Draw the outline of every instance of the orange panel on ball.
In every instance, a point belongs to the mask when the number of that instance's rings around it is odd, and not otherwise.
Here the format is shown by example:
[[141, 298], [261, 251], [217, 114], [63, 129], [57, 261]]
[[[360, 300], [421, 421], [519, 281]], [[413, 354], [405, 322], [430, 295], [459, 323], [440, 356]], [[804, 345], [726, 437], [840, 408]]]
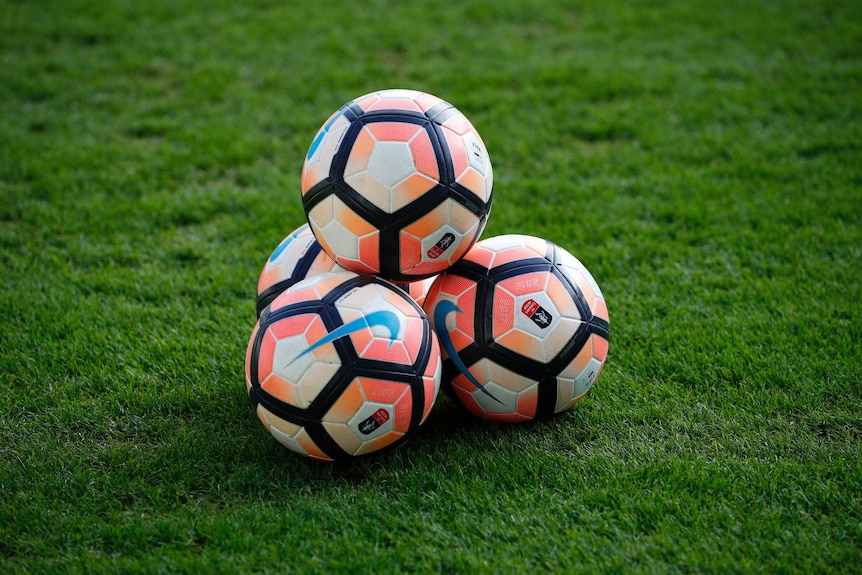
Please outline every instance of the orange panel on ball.
[[345, 177], [365, 170], [368, 166], [369, 159], [375, 144], [374, 138], [373, 138], [367, 127], [360, 131], [354, 143], [351, 148], [344, 172]]
[[282, 339], [303, 333], [316, 318], [319, 322], [318, 316], [314, 314], [305, 314], [290, 316], [282, 319], [272, 324], [269, 328], [269, 332], [273, 334], [278, 339]]
[[549, 297], [556, 307], [558, 312], [563, 316], [574, 319], [581, 319], [579, 311], [576, 304], [566, 288], [556, 276], [551, 275], [548, 280], [545, 290]]
[[457, 178], [458, 183], [459, 183], [471, 191], [480, 198], [485, 199], [485, 178], [474, 169], [471, 168], [466, 170], [461, 176]]
[[609, 346], [609, 342], [605, 339], [596, 335], [591, 336], [593, 347], [593, 355], [599, 362], [604, 362], [606, 358]]
[[456, 351], [460, 351], [467, 346], [475, 342], [475, 336], [472, 332], [472, 325], [470, 328], [471, 332], [469, 335], [462, 333], [459, 331], [453, 331], [449, 333], [450, 339]]
[[362, 358], [406, 365], [410, 365], [412, 363], [402, 342], [397, 341], [393, 342], [387, 339], [375, 338], [370, 343], [360, 354]]
[[445, 225], [448, 219], [448, 209], [447, 204], [443, 203], [415, 222], [405, 227], [402, 233], [402, 238], [404, 233], [409, 234], [415, 237], [422, 239], [427, 237]]
[[446, 141], [450, 150], [454, 169], [454, 174], [457, 176], [461, 175], [469, 166], [468, 154], [462, 138], [458, 135], [447, 130], [448, 131], [444, 131]]
[[379, 272], [380, 268], [379, 241], [378, 233], [366, 236], [359, 239], [359, 259], [374, 273]]
[[605, 301], [600, 298], [596, 303], [592, 311], [594, 316], [606, 320], [604, 321], [609, 321], [609, 316], [607, 307]]
[[393, 426], [394, 430], [404, 433], [408, 432], [412, 416], [412, 406], [413, 408], [412, 397], [410, 394], [405, 394], [398, 400], [396, 402], [394, 406], [394, 419]]
[[418, 318], [408, 318], [403, 340], [403, 344], [408, 355], [408, 363], [411, 364], [416, 361], [420, 353], [422, 347], [425, 340], [424, 336], [423, 321]]
[[385, 110], [400, 110], [420, 112], [421, 111], [419, 107], [412, 99], [404, 98], [391, 98], [387, 97], [370, 105], [367, 109], [368, 111]]
[[359, 382], [354, 380], [344, 391], [328, 412], [325, 419], [329, 421], [345, 423], [360, 409], [365, 400], [361, 392]]
[[369, 223], [346, 205], [339, 201], [336, 205], [336, 211], [335, 216], [342, 225], [346, 229], [354, 235], [358, 237], [364, 236], [373, 232], [376, 232], [376, 228]]
[[308, 191], [312, 187], [328, 176], [323, 170], [319, 163], [310, 166], [305, 169], [302, 174], [301, 185], [301, 194], [304, 196]]
[[439, 282], [440, 290], [443, 293], [455, 296], [460, 296], [469, 290], [475, 289], [476, 283], [471, 280], [455, 274], [445, 274]]
[[411, 269], [421, 262], [422, 252], [422, 248], [420, 240], [414, 237], [402, 233], [400, 236], [400, 260], [401, 264], [404, 269]]
[[436, 390], [434, 379], [434, 377], [423, 377], [424, 399], [424, 409], [420, 420], [420, 424], [424, 423], [430, 413], [436, 398], [435, 394]]
[[467, 118], [462, 114], [459, 113], [447, 120], [443, 125], [447, 129], [451, 130], [462, 136], [475, 129], [474, 128]]
[[497, 288], [503, 288], [516, 296], [520, 296], [535, 293], [543, 290], [548, 282], [549, 273], [544, 271], [536, 272], [521, 274], [500, 282]]
[[535, 418], [538, 404], [538, 385], [535, 385], [530, 388], [520, 393], [517, 400], [517, 413], [530, 419]]
[[575, 358], [564, 371], [564, 373], [571, 373], [575, 376], [583, 371], [593, 358], [593, 351], [592, 346], [588, 340], [586, 345], [580, 350]]
[[369, 111], [370, 107], [379, 102], [382, 99], [376, 93], [372, 93], [354, 100], [353, 104], [355, 104], [365, 111]]
[[503, 423], [516, 423], [526, 421], [532, 418], [518, 413], [495, 413], [489, 412], [484, 415], [485, 420]]
[[452, 379], [452, 390], [463, 405], [472, 413], [481, 417], [485, 412], [484, 408], [479, 404], [472, 394], [476, 387], [461, 374]]
[[274, 374], [272, 374], [261, 383], [261, 389], [276, 398], [287, 403], [294, 405], [304, 405], [298, 396], [297, 389], [295, 385]]
[[520, 331], [512, 331], [497, 338], [497, 343], [513, 351], [522, 355], [533, 359], [542, 360], [544, 356], [544, 350], [541, 341], [537, 338]]
[[457, 329], [472, 338], [475, 338], [474, 325], [476, 294], [476, 289], [475, 285], [459, 297], [457, 301], [457, 305], [462, 312], [456, 313], [455, 324]]
[[276, 339], [270, 330], [267, 330], [264, 335], [260, 347], [258, 365], [258, 380], [262, 381], [273, 371], [273, 360], [275, 349]]
[[422, 127], [414, 124], [399, 122], [378, 122], [366, 125], [365, 130], [369, 131], [378, 142], [408, 142], [420, 131], [424, 131]]
[[499, 252], [495, 255], [493, 263], [495, 267], [511, 262], [524, 259], [534, 259], [541, 256], [531, 249], [526, 247], [513, 247]]
[[515, 300], [512, 295], [498, 288], [495, 290], [494, 299], [493, 322], [493, 337], [495, 338], [511, 330], [514, 326], [514, 320]]
[[433, 107], [443, 102], [443, 100], [438, 97], [422, 92], [417, 92], [413, 97], [414, 102], [418, 105], [420, 109], [424, 112]]
[[493, 265], [494, 259], [496, 252], [477, 244], [464, 256], [464, 259], [481, 265], [486, 268], [490, 269]]
[[421, 174], [413, 174], [403, 181], [393, 187], [391, 197], [391, 211], [393, 212], [404, 207], [410, 203], [418, 199], [430, 190], [438, 183]]
[[409, 386], [405, 383], [385, 381], [383, 380], [359, 378], [360, 385], [365, 396], [369, 401], [392, 404], [409, 390]]

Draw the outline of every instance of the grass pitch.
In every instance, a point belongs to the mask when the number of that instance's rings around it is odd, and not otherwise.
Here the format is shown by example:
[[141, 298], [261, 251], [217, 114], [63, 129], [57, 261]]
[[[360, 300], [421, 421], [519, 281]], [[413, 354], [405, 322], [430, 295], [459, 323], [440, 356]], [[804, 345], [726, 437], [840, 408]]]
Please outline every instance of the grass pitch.
[[[857, 2], [576, 1], [370, 2], [165, 2], [0, 1], [0, 571], [14, 573], [229, 573], [766, 572], [803, 573], [858, 572], [862, 563], [862, 276], [862, 118], [862, 10]], [[260, 267], [280, 239], [303, 221], [298, 181], [303, 156], [316, 130], [331, 112], [352, 97], [384, 87], [408, 87], [434, 93], [463, 110], [483, 136], [495, 168], [495, 205], [484, 236], [518, 232], [546, 237], [571, 251], [591, 270], [607, 296], [613, 333], [608, 363], [593, 392], [573, 410], [551, 421], [519, 426], [488, 425], [466, 419], [444, 398], [418, 436], [393, 453], [344, 466], [319, 465], [293, 455], [268, 436], [247, 405], [242, 368]]]

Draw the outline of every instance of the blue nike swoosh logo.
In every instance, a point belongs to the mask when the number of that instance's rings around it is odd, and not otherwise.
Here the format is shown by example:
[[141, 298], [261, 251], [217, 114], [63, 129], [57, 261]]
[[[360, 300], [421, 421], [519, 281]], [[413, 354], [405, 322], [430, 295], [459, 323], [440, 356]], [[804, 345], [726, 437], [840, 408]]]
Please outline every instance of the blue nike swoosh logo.
[[485, 389], [483, 385], [471, 374], [457, 353], [454, 346], [445, 324], [446, 317], [452, 312], [459, 313], [464, 313], [455, 303], [447, 300], [442, 300], [435, 306], [433, 315], [435, 328], [440, 342], [458, 371], [463, 375], [477, 388], [485, 395], [501, 404], [502, 402]]
[[288, 247], [307, 228], [309, 224], [305, 224], [299, 228], [283, 240], [281, 244], [274, 250], [269, 259], [270, 262], [274, 262]]
[[361, 330], [375, 326], [384, 326], [389, 332], [389, 348], [393, 344], [400, 328], [400, 322], [398, 316], [391, 311], [383, 310], [379, 310], [368, 314], [357, 319], [340, 326], [310, 346], [296, 357], [297, 359], [330, 342]]
[[320, 130], [320, 131], [311, 144], [307, 153], [307, 158], [311, 158], [314, 154], [320, 145], [325, 136], [328, 134], [329, 129], [335, 122], [345, 112], [341, 111], [337, 114]]

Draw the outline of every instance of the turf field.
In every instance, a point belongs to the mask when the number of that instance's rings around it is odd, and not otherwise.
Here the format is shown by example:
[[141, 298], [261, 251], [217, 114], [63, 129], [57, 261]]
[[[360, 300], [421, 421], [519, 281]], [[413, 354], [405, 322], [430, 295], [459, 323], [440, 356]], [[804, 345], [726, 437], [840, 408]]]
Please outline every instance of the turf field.
[[[862, 571], [862, 7], [858, 1], [534, 0], [367, 2], [0, 0], [0, 573], [596, 573], [842, 573]], [[298, 181], [304, 155], [318, 127], [341, 103], [386, 86], [420, 89], [449, 100], [470, 118], [488, 146], [495, 172], [494, 207], [484, 237], [518, 232], [546, 237], [571, 251], [592, 271], [607, 298], [612, 325], [608, 364], [589, 396], [568, 413], [544, 423], [508, 426], [472, 422], [442, 398], [419, 435], [391, 454], [343, 466], [317, 464], [293, 455], [267, 434], [247, 404], [243, 368], [259, 269], [283, 236], [304, 221]]]

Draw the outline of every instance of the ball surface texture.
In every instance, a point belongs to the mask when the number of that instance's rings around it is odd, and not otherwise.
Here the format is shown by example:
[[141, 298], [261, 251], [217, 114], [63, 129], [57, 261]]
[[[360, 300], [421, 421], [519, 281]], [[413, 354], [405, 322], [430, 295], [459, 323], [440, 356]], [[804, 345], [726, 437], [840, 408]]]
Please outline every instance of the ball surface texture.
[[258, 280], [256, 303], [257, 316], [281, 293], [294, 284], [308, 277], [328, 272], [344, 271], [323, 251], [306, 222], [286, 236], [273, 251], [265, 263]]
[[442, 366], [438, 340], [425, 313], [408, 295], [390, 283], [374, 277], [343, 271], [312, 276], [292, 285], [265, 308], [253, 330], [246, 355], [246, 383], [251, 402], [265, 428], [286, 447], [305, 456], [323, 461], [344, 460], [392, 447], [407, 439], [428, 417], [439, 389]]
[[344, 105], [323, 124], [310, 145], [301, 174], [302, 203], [312, 230], [325, 251], [343, 268], [399, 281], [419, 280], [440, 273], [460, 259], [477, 240], [484, 228], [492, 203], [493, 174], [490, 159], [480, 136], [468, 119], [452, 105], [435, 96], [412, 90], [383, 90], [360, 97]]
[[437, 331], [445, 359], [443, 383], [447, 390], [475, 416], [492, 421], [515, 422], [547, 417], [571, 408], [590, 389], [603, 367], [609, 344], [609, 317], [604, 297], [590, 272], [568, 251], [544, 239], [522, 235], [504, 235], [480, 241], [455, 265], [435, 280], [423, 305]]

